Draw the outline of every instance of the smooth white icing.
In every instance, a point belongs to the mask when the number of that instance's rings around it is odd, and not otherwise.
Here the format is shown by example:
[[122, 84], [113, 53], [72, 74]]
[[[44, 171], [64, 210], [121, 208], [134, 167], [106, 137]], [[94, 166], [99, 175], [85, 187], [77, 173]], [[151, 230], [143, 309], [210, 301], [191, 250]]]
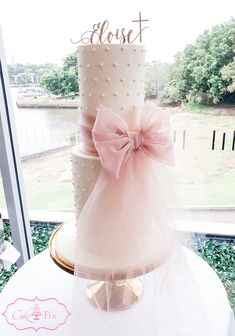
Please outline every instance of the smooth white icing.
[[[76, 246], [76, 223], [72, 221], [64, 224], [58, 232], [56, 239], [56, 245], [57, 255], [68, 265], [72, 267], [78, 262], [77, 255], [79, 258], [79, 265], [81, 265], [83, 269], [87, 269], [87, 271], [96, 274], [96, 276], [100, 274], [104, 274], [107, 276], [111, 276], [113, 269], [118, 273], [123, 271], [123, 274], [131, 274], [132, 271], [137, 271], [144, 274], [147, 268], [152, 266], [156, 267], [162, 264], [162, 263], [171, 252], [171, 238], [163, 242], [169, 246], [166, 246], [166, 254], [162, 255], [162, 260], [158, 260], [158, 265], [156, 262], [156, 254], [153, 244], [151, 231], [146, 232], [144, 236], [149, 239], [149, 244], [144, 244], [144, 250], [143, 252], [142, 236], [139, 235], [139, 248], [133, 250], [130, 236], [123, 236], [123, 238], [126, 242], [127, 251], [120, 250], [120, 254], [119, 252], [114, 259], [111, 253], [103, 255], [95, 252], [95, 248], [91, 251], [82, 247], [82, 245]], [[115, 236], [112, 241], [115, 245]], [[102, 244], [106, 244], [105, 240]], [[94, 265], [96, 265], [95, 271], [94, 269]], [[86, 273], [83, 277], [87, 277]], [[82, 270], [80, 274], [82, 277]]]
[[60, 230], [59, 230], [57, 235], [55, 245], [56, 243], [56, 251], [59, 258], [68, 265], [72, 267], [74, 266], [75, 258], [76, 245], [77, 229], [75, 222], [67, 222], [62, 225]]

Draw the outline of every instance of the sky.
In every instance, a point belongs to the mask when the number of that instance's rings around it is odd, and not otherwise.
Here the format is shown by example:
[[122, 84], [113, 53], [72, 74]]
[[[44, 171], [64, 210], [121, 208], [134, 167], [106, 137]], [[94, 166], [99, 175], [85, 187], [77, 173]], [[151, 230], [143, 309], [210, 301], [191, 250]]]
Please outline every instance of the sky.
[[194, 42], [197, 36], [214, 25], [222, 23], [235, 16], [235, 0], [161, 0], [112, 0], [56, 0], [0, 0], [0, 20], [4, 42], [6, 55], [8, 63], [34, 63], [38, 64], [48, 62], [60, 64], [66, 55], [76, 50], [76, 45], [71, 43], [71, 39], [77, 41], [83, 32], [90, 30], [93, 24], [109, 19], [111, 31], [124, 27], [127, 31], [132, 28], [138, 33], [138, 24], [131, 22], [137, 18], [140, 10], [144, 19], [148, 19], [148, 28], [143, 33], [143, 44], [147, 49], [146, 61], [154, 60], [171, 62], [178, 51], [182, 51], [187, 44]]

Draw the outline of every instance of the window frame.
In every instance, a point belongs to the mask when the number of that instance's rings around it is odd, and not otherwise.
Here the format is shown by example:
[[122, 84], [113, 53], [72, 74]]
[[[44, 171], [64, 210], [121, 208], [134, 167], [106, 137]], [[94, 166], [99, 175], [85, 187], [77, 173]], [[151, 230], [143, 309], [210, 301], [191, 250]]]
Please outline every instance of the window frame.
[[26, 201], [24, 187], [19, 150], [15, 122], [13, 107], [8, 76], [3, 39], [0, 26], [0, 167], [8, 215], [10, 223], [12, 237], [14, 246], [21, 254], [21, 255], [17, 262], [17, 266], [20, 267], [29, 259], [34, 255], [30, 225], [28, 214], [28, 209]]

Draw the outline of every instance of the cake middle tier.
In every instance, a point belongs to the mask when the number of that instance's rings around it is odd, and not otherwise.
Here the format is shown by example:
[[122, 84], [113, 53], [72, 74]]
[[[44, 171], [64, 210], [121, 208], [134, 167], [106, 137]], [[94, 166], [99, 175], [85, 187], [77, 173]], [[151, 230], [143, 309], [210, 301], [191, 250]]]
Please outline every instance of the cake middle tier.
[[72, 170], [74, 190], [75, 207], [76, 221], [79, 219], [80, 213], [88, 199], [93, 189], [97, 179], [99, 173], [101, 168], [101, 164], [99, 158], [99, 157], [91, 155], [84, 154], [81, 150], [81, 146], [78, 145], [73, 147], [71, 152]]
[[92, 145], [91, 130], [95, 121], [98, 108], [102, 104], [122, 117], [126, 122], [129, 130], [135, 130], [139, 125], [141, 110], [144, 104], [144, 67], [145, 51], [143, 46], [137, 45], [121, 45], [115, 44], [101, 45], [84, 45], [78, 47], [79, 84], [80, 90], [80, 122], [84, 152], [95, 153], [95, 149]]

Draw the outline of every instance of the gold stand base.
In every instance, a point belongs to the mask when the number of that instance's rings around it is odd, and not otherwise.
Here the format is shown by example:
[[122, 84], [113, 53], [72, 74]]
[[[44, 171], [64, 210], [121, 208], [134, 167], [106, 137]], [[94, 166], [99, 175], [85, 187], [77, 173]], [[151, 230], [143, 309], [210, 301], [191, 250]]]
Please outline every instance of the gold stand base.
[[104, 311], [117, 311], [127, 309], [131, 307], [139, 302], [143, 294], [143, 285], [139, 278], [135, 278], [131, 279], [116, 281], [92, 281], [88, 284], [86, 292], [88, 300], [93, 306]]

